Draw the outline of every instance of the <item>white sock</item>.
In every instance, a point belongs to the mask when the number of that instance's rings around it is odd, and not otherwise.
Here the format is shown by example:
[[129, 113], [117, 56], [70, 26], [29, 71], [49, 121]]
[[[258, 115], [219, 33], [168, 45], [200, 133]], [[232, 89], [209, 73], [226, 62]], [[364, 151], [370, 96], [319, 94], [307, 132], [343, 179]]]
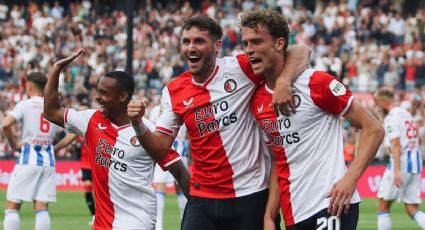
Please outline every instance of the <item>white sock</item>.
[[44, 210], [40, 211], [36, 211], [35, 230], [50, 230], [50, 227], [51, 223], [49, 214], [48, 210]]
[[165, 201], [165, 193], [161, 192], [156, 192], [157, 204], [157, 218], [155, 228], [155, 230], [163, 230], [163, 220]]
[[4, 226], [4, 230], [19, 230], [20, 228], [20, 220], [19, 211], [15, 210], [7, 209], [9, 210], [5, 210], [5, 215], [3, 224]]
[[177, 194], [178, 204], [180, 212], [180, 218], [182, 219], [184, 211], [187, 201], [186, 197], [185, 197], [183, 192], [178, 192]]
[[389, 212], [379, 212], [378, 215], [378, 222], [377, 224], [378, 230], [391, 230], [392, 228], [392, 226], [390, 214]]
[[425, 229], [425, 215], [422, 211], [418, 210], [413, 216], [412, 218], [414, 219], [421, 228], [421, 229]]

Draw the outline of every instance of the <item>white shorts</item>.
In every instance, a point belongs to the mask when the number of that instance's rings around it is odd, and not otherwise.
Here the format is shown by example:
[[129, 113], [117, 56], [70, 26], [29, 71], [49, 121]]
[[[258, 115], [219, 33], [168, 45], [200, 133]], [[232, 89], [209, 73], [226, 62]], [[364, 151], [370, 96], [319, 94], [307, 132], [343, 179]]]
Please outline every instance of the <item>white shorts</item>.
[[402, 172], [402, 188], [397, 188], [394, 183], [394, 171], [387, 168], [384, 173], [383, 177], [381, 180], [378, 191], [377, 197], [383, 199], [387, 201], [397, 200], [407, 204], [420, 204], [421, 202], [420, 190], [421, 176], [420, 174], [413, 174], [405, 172]]
[[10, 178], [7, 190], [7, 200], [17, 203], [21, 203], [24, 201], [32, 202], [30, 201], [51, 202], [56, 202], [56, 192], [55, 167], [48, 167], [29, 165], [15, 165], [14, 169]]

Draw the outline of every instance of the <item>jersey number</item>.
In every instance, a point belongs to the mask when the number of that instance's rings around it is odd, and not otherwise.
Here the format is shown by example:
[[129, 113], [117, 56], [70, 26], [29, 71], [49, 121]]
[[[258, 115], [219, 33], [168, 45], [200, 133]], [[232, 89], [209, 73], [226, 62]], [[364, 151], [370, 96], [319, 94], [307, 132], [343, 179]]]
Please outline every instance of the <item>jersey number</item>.
[[49, 132], [50, 128], [50, 124], [49, 121], [44, 118], [44, 114], [42, 113], [40, 116], [40, 131], [44, 133], [45, 133]]
[[332, 216], [328, 218], [324, 217], [317, 219], [317, 229], [315, 230], [322, 230], [327, 228], [329, 230], [340, 230], [340, 219], [336, 216]]
[[410, 121], [406, 120], [405, 123], [406, 127], [407, 125], [407, 130], [406, 134], [408, 139], [417, 138], [418, 136], [418, 129], [414, 122], [412, 121]]

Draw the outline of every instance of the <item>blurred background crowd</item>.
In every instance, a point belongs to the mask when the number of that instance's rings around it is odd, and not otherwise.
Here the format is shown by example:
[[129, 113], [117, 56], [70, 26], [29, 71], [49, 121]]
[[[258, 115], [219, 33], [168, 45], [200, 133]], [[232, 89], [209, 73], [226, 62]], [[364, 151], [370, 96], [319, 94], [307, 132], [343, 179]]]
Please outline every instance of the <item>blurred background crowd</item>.
[[[237, 18], [240, 13], [249, 10], [270, 8], [279, 10], [287, 17], [290, 28], [289, 43], [294, 44], [304, 44], [312, 48], [311, 66], [330, 73], [339, 78], [354, 91], [357, 95], [379, 117], [383, 117], [374, 109], [371, 93], [379, 87], [384, 85], [396, 88], [398, 103], [411, 111], [418, 123], [420, 136], [425, 139], [424, 112], [425, 82], [425, 0], [323, 0], [319, 1], [305, 0], [230, 0], [169, 1], [144, 0], [135, 2], [134, 12], [133, 49], [134, 56], [132, 73], [136, 83], [136, 97], [149, 99], [152, 107], [159, 103], [162, 86], [186, 70], [179, 52], [180, 29], [184, 20], [194, 15], [203, 14], [216, 19], [222, 27], [224, 32], [221, 55], [236, 55], [243, 52]], [[63, 106], [76, 108], [82, 101], [91, 104], [92, 108], [98, 108], [93, 98], [98, 78], [103, 73], [114, 70], [124, 70], [126, 62], [127, 18], [123, 1], [101, 0], [82, 1], [26, 0], [0, 1], [0, 120], [19, 101], [26, 97], [24, 91], [25, 73], [37, 71], [47, 74], [55, 61], [71, 54], [76, 48], [85, 47], [86, 54], [69, 67], [61, 76], [60, 89]], [[354, 157], [357, 132], [349, 123], [345, 123], [345, 154], [347, 163]], [[79, 158], [76, 144], [57, 154], [59, 159], [75, 160]], [[7, 143], [0, 132], [0, 158], [13, 158]], [[386, 158], [384, 149], [377, 155], [377, 163]]]

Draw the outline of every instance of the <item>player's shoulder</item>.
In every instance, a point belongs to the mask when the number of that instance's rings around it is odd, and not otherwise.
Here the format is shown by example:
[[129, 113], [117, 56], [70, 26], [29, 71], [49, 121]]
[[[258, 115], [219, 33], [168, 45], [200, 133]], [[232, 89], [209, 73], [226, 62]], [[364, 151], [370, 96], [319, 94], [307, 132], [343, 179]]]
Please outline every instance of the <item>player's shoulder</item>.
[[171, 90], [183, 87], [189, 83], [192, 79], [192, 76], [190, 72], [188, 71], [186, 71], [184, 72], [170, 81], [166, 86], [169, 90]]

